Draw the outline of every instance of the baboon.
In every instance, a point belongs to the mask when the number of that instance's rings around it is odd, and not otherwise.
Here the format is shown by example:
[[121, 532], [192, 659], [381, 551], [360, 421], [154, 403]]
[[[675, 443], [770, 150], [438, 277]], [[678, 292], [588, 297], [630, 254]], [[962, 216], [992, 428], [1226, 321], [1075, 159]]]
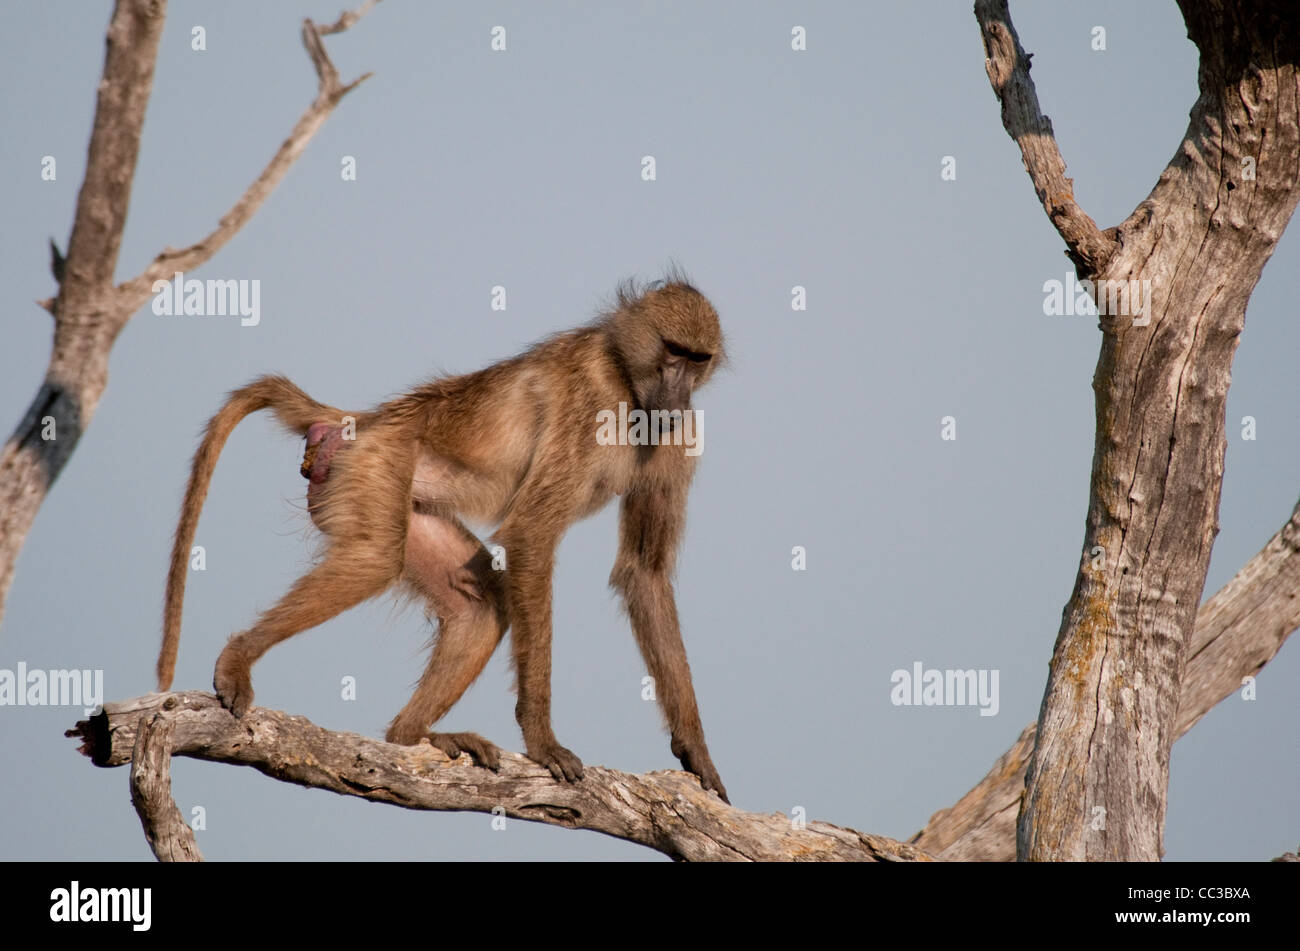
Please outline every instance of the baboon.
[[[718, 317], [709, 300], [677, 274], [644, 288], [624, 283], [613, 308], [586, 326], [550, 338], [515, 357], [466, 375], [436, 379], [370, 411], [349, 414], [314, 400], [283, 376], [265, 376], [233, 392], [209, 423], [195, 455], [172, 551], [157, 672], [160, 692], [169, 689], [174, 672], [189, 554], [219, 452], [237, 423], [256, 410], [271, 409], [283, 427], [307, 439], [308, 513], [325, 538], [319, 562], [249, 629], [231, 637], [216, 662], [213, 684], [218, 698], [238, 718], [252, 704], [251, 667], [270, 647], [395, 586], [425, 600], [439, 627], [429, 663], [411, 698], [386, 729], [387, 741], [410, 745], [425, 737], [451, 757], [466, 751], [481, 767], [498, 768], [498, 748], [476, 734], [429, 732], [478, 677], [509, 627], [517, 692], [516, 714], [528, 756], [564, 782], [582, 778], [582, 762], [555, 739], [550, 707], [552, 573], [557, 545], [568, 527], [621, 495], [619, 549], [608, 583], [620, 593], [670, 731], [672, 752], [707, 788], [728, 799], [707, 748], [678, 622], [672, 579], [697, 454], [681, 437], [702, 421], [690, 400], [726, 357]], [[644, 424], [622, 440], [600, 438], [598, 421], [637, 415], [666, 423], [647, 440]], [[505, 551], [505, 570], [462, 520], [498, 526], [491, 540]]]

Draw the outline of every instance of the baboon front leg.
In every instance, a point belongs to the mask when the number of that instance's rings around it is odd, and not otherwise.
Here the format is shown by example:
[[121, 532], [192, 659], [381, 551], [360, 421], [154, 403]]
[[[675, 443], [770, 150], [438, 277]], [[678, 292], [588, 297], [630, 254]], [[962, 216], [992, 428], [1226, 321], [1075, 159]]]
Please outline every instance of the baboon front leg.
[[580, 758], [559, 743], [553, 731], [551, 716], [551, 605], [554, 544], [511, 544], [510, 539], [516, 537], [504, 526], [499, 534], [511, 559], [507, 581], [513, 655], [516, 671], [518, 695], [516, 717], [524, 737], [527, 756], [548, 769], [557, 780], [575, 782], [583, 777], [583, 765]]
[[480, 675], [504, 634], [509, 621], [499, 574], [492, 569], [490, 555], [463, 525], [453, 518], [416, 512], [412, 515], [407, 535], [405, 570], [406, 581], [429, 602], [440, 623], [437, 640], [428, 665], [411, 699], [390, 725], [385, 736], [389, 742], [411, 745], [426, 737], [452, 759], [467, 751], [479, 765], [496, 770], [499, 765], [499, 752], [493, 744], [474, 733], [431, 733], [428, 727], [442, 717]]
[[242, 717], [252, 703], [251, 666], [271, 647], [295, 634], [319, 624], [385, 590], [394, 576], [379, 569], [383, 565], [365, 564], [364, 558], [344, 558], [337, 550], [331, 550], [323, 561], [295, 583], [288, 593], [272, 608], [263, 614], [252, 628], [231, 638], [217, 659], [213, 681], [215, 691], [222, 704], [237, 717]]
[[675, 493], [631, 490], [623, 498], [620, 517], [620, 549], [611, 577], [611, 584], [622, 593], [636, 641], [655, 684], [656, 693], [670, 731], [670, 749], [686, 769], [696, 775], [705, 789], [711, 789], [729, 803], [728, 795], [709, 754], [698, 709], [687, 656], [681, 635], [671, 576], [683, 522], [685, 496], [682, 488]]
[[671, 581], [664, 574], [635, 570], [631, 573], [615, 568], [616, 577], [620, 579], [626, 607], [638, 645], [655, 684], [656, 693], [670, 730], [670, 749], [686, 770], [696, 775], [704, 788], [713, 790], [729, 804], [728, 795], [708, 751], [693, 686], [686, 652], [681, 637]]

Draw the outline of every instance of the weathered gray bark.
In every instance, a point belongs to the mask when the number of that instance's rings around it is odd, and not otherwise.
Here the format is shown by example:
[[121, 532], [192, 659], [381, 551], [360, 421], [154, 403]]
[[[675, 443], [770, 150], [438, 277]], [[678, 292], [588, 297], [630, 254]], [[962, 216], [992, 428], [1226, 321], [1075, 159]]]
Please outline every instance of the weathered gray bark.
[[[589, 829], [649, 847], [677, 859], [693, 861], [927, 861], [932, 857], [907, 843], [815, 821], [797, 829], [789, 816], [741, 812], [703, 790], [694, 776], [676, 770], [637, 775], [587, 765], [582, 782], [570, 784], [555, 781], [549, 771], [521, 755], [503, 751], [499, 773], [473, 766], [466, 754], [453, 762], [431, 745], [399, 746], [349, 733], [330, 732], [302, 718], [255, 706], [238, 721], [211, 694], [193, 691], [150, 695], [104, 706], [104, 712], [66, 732], [82, 740], [80, 750], [99, 766], [118, 766], [131, 761], [137, 749], [159, 750], [159, 740], [138, 744], [138, 730], [166, 731], [171, 753], [218, 762], [247, 765], [280, 780], [418, 810], [476, 811], [571, 828]], [[160, 782], [153, 782], [149, 816], [141, 815], [147, 831], [165, 825], [170, 832], [152, 834], [179, 836], [180, 814]], [[148, 771], [160, 771], [155, 757]]]
[[[165, 0], [118, 0], [108, 28], [106, 59], [100, 83], [85, 176], [79, 196], [66, 260], [55, 255], [54, 270], [59, 289], [57, 297], [40, 303], [54, 316], [54, 344], [44, 382], [0, 456], [0, 620], [19, 554], [41, 505], [90, 422], [106, 384], [110, 347], [133, 314], [151, 297], [153, 281], [197, 268], [207, 261], [251, 218], [343, 96], [370, 75], [344, 86], [325, 52], [320, 36], [346, 29], [379, 0], [368, 0], [358, 12], [343, 14], [337, 23], [323, 27], [304, 20], [303, 40], [318, 75], [318, 94], [264, 170], [209, 236], [182, 250], [164, 249], [140, 276], [114, 287], [113, 282], [166, 7]], [[54, 420], [54, 438], [44, 438], [46, 417]]]
[[[1300, 502], [1289, 519], [1256, 556], [1200, 609], [1185, 673], [1176, 734], [1180, 739], [1213, 707], [1228, 697], [1236, 696], [1244, 677], [1257, 675], [1300, 624]], [[910, 842], [944, 859], [966, 861], [1010, 861], [1016, 858], [1015, 828], [1025, 785], [1025, 775], [1037, 728], [1032, 723], [979, 783], [952, 807], [938, 811]]]
[[977, 0], [975, 11], [984, 35], [988, 76], [1002, 103], [1003, 124], [1018, 144], [1045, 209], [1061, 234], [1082, 278], [1105, 282], [1150, 281], [1145, 326], [1131, 315], [1102, 316], [1102, 344], [1095, 377], [1096, 435], [1083, 558], [1055, 645], [1017, 827], [1017, 856], [1029, 860], [1154, 860], [1161, 857], [1170, 747], [1176, 735], [1181, 687], [1217, 523], [1225, 444], [1225, 407], [1232, 360], [1250, 294], [1300, 198], [1300, 126], [1296, 125], [1300, 12], [1283, 0], [1179, 0], [1190, 36], [1200, 52], [1199, 91], [1182, 144], [1146, 200], [1119, 226], [1101, 233], [1074, 201], [1049, 121], [1039, 111], [1025, 55], [1011, 24], [1005, 0]]
[[147, 841], [158, 860], [165, 862], [196, 862], [202, 860], [194, 835], [171, 796], [170, 766], [174, 724], [163, 712], [142, 716], [138, 722], [131, 764], [130, 780], [132, 801], [140, 817]]

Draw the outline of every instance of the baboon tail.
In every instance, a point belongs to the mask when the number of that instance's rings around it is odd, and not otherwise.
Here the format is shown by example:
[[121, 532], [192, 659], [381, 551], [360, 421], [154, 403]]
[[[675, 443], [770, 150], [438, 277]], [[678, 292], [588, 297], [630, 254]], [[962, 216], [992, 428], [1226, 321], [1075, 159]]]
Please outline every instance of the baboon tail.
[[255, 411], [272, 409], [280, 423], [291, 431], [304, 435], [313, 423], [341, 419], [342, 411], [315, 401], [284, 376], [267, 376], [258, 379], [232, 393], [219, 411], [211, 418], [193, 459], [191, 471], [174, 540], [166, 589], [162, 643], [156, 669], [159, 692], [171, 687], [178, 650], [183, 600], [190, 554], [200, 515], [218, 458], [227, 439], [238, 423]]

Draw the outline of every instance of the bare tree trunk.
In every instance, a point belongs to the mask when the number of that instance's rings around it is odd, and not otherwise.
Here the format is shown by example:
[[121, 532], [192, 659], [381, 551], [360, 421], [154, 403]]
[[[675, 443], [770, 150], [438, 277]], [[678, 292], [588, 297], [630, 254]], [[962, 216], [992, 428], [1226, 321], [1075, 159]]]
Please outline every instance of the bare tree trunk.
[[13, 575], [14, 563], [46, 493], [74, 450], [93, 414], [107, 382], [108, 351], [130, 315], [113, 306], [112, 278], [115, 271], [165, 13], [164, 0], [118, 0], [108, 29], [106, 58], [98, 94], [85, 178], [80, 192], [59, 294], [53, 305], [55, 324], [53, 349], [44, 382], [0, 457], [0, 618]]
[[[1229, 582], [1201, 607], [1184, 675], [1176, 734], [1180, 739], [1216, 705], [1239, 691], [1245, 677], [1257, 675], [1300, 625], [1300, 506], [1298, 502], [1289, 520]], [[979, 783], [953, 806], [937, 812], [910, 842], [944, 859], [967, 861], [1012, 861], [1016, 858], [1015, 827], [1025, 787], [1025, 775], [1037, 732], [1032, 723]]]
[[[1042, 115], [1005, 0], [977, 0], [990, 80], [1003, 104], [1003, 123], [1018, 143], [1045, 209], [1065, 240], [1082, 278], [1096, 280], [1103, 339], [1096, 374], [1096, 436], [1083, 557], [1054, 650], [1017, 830], [1017, 857], [1029, 860], [1155, 860], [1161, 856], [1170, 749], [1176, 734], [1182, 679], [1215, 534], [1225, 447], [1225, 409], [1232, 359], [1251, 292], [1300, 198], [1300, 128], [1296, 123], [1300, 14], [1285, 0], [1179, 0], [1191, 38], [1200, 51], [1199, 90], [1183, 143], [1147, 199], [1119, 227], [1103, 232], [1078, 208], [1047, 118]], [[1146, 292], [1126, 307], [1103, 306], [1112, 288]]]
[[357, 12], [345, 12], [336, 23], [325, 27], [304, 20], [303, 40], [318, 75], [318, 94], [265, 169], [210, 234], [190, 247], [160, 252], [142, 274], [116, 287], [113, 283], [166, 8], [166, 0], [117, 0], [107, 34], [107, 52], [98, 94], [85, 178], [80, 192], [66, 260], [54, 249], [54, 275], [60, 289], [56, 298], [41, 303], [55, 316], [54, 344], [45, 380], [0, 456], [0, 621], [17, 559], [39, 509], [90, 422], [106, 386], [110, 348], [130, 318], [150, 296], [155, 279], [170, 279], [176, 270], [193, 270], [208, 260], [254, 215], [340, 99], [371, 74], [343, 86], [323, 47], [321, 36], [345, 30], [379, 1], [367, 0]]

